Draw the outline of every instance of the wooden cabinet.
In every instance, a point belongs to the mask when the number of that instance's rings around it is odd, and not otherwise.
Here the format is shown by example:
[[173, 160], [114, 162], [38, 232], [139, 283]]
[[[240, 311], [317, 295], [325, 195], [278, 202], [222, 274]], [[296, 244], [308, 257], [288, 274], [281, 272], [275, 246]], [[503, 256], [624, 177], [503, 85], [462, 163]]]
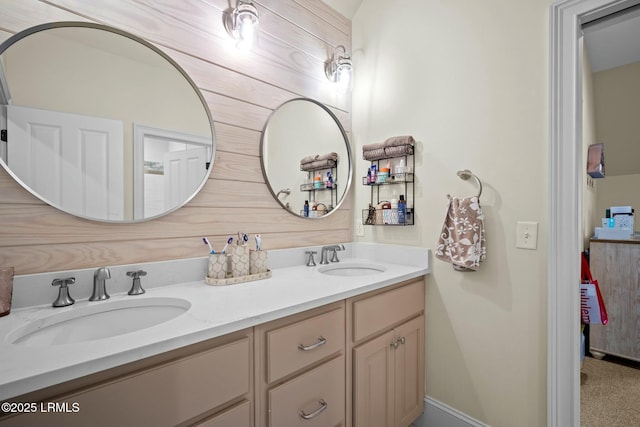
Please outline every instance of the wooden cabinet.
[[424, 279], [419, 278], [262, 324], [252, 328], [125, 365], [12, 399], [16, 402], [57, 402], [68, 405], [70, 412], [40, 412], [0, 418], [0, 426], [64, 425], [73, 426], [152, 425], [156, 426], [243, 427], [339, 427], [408, 426], [423, 410], [424, 386]]
[[291, 316], [255, 327], [256, 357], [256, 426], [264, 427], [297, 426], [345, 426], [345, 389], [346, 385], [345, 364], [345, 305], [343, 301]]
[[424, 286], [422, 281], [417, 281], [398, 288], [363, 299], [352, 300], [353, 362], [353, 381], [352, 385], [353, 413], [353, 427], [407, 427], [423, 412], [424, 383]]
[[[235, 334], [210, 342], [210, 348], [202, 350], [199, 345], [196, 353], [184, 355], [184, 350], [166, 353], [163, 357], [170, 360], [141, 368], [136, 364], [130, 365], [133, 371], [121, 376], [116, 372], [101, 374], [112, 378], [56, 396], [57, 388], [50, 389], [44, 396], [27, 396], [13, 400], [17, 402], [38, 402], [38, 411], [0, 420], [2, 426], [62, 425], [67, 426], [131, 426], [138, 425], [169, 426], [184, 425], [252, 427], [251, 405], [253, 385], [252, 376], [253, 357], [252, 336], [249, 332], [239, 335]], [[49, 411], [40, 409], [40, 401], [46, 409], [50, 402], [59, 402], [58, 408], [69, 408], [64, 411]], [[67, 384], [62, 387], [74, 387]]]
[[605, 326], [596, 324], [590, 325], [590, 351], [596, 358], [608, 354], [640, 361], [640, 296], [640, 241], [604, 241], [592, 240], [590, 247], [590, 266], [594, 279], [598, 280], [607, 311], [609, 322]]

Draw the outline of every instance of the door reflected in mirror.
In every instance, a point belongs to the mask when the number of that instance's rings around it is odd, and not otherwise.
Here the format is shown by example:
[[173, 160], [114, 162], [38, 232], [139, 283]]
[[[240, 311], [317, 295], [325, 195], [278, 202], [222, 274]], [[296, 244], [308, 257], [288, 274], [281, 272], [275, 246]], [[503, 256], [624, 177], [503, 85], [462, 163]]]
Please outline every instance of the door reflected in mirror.
[[300, 217], [321, 218], [329, 215], [337, 209], [344, 200], [352, 179], [351, 158], [351, 151], [346, 132], [335, 115], [324, 105], [314, 100], [305, 98], [297, 98], [286, 102], [276, 109], [268, 120], [263, 133], [261, 145], [261, 161], [265, 179], [275, 199], [288, 211]]
[[6, 122], [8, 139], [0, 148], [1, 164], [22, 186], [44, 201], [61, 210], [80, 217], [107, 222], [133, 222], [151, 219], [173, 211], [186, 203], [201, 189], [210, 173], [215, 153], [215, 139], [210, 113], [202, 96], [192, 81], [179, 66], [161, 51], [139, 38], [109, 27], [86, 23], [57, 23], [31, 28], [13, 36], [0, 46], [0, 78], [3, 82], [0, 98], [3, 118]]

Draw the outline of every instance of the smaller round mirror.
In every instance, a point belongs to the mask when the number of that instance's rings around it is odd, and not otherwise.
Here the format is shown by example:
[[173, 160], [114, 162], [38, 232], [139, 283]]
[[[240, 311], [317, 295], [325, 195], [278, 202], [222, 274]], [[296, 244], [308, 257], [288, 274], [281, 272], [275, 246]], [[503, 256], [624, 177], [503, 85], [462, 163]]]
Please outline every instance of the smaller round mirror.
[[286, 210], [297, 216], [312, 218], [321, 218], [329, 215], [337, 209], [344, 199], [351, 181], [351, 151], [347, 136], [337, 117], [324, 105], [314, 100], [305, 98], [297, 98], [286, 102], [276, 109], [269, 118], [263, 132], [261, 144], [261, 156], [263, 172], [266, 181], [274, 197]]

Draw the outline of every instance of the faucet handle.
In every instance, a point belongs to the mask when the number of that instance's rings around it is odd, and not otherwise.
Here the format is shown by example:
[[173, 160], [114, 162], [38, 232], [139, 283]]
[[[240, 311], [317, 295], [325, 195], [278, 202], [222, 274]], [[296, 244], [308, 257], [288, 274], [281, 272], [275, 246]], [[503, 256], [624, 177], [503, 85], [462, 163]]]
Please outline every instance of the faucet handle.
[[138, 270], [134, 271], [130, 271], [126, 273], [128, 276], [133, 278], [133, 283], [131, 288], [128, 293], [128, 295], [140, 295], [146, 292], [142, 287], [140, 277], [147, 275], [147, 272], [143, 270]]
[[138, 270], [134, 271], [129, 271], [125, 274], [128, 274], [126, 275], [135, 279], [147, 275], [147, 272], [143, 270]]
[[52, 304], [53, 307], [63, 307], [71, 305], [75, 303], [75, 300], [69, 295], [68, 285], [75, 283], [75, 279], [73, 276], [68, 278], [60, 279], [54, 279], [52, 282], [52, 286], [59, 286], [58, 296]]
[[337, 251], [345, 250], [345, 246], [342, 244], [341, 244], [334, 246], [332, 249], [332, 257], [330, 261], [331, 262], [337, 262], [341, 261], [338, 259]]
[[308, 259], [306, 266], [312, 267], [310, 266], [316, 266], [316, 261], [315, 263], [314, 255], [317, 254], [317, 251], [313, 251], [309, 250], [310, 251], [305, 251], [305, 255], [306, 254], [309, 256]]

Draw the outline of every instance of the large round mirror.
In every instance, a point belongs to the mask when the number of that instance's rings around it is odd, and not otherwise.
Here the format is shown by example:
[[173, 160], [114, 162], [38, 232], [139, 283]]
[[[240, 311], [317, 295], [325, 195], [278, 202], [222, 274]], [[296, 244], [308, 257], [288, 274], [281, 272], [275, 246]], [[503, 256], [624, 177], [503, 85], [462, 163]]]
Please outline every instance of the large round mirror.
[[0, 45], [0, 123], [5, 131], [0, 145], [0, 163], [24, 188], [56, 208], [79, 217], [106, 222], [136, 222], [158, 217], [179, 208], [192, 198], [205, 183], [212, 167], [215, 153], [215, 137], [210, 113], [199, 90], [182, 69], [163, 52], [141, 39], [117, 29], [89, 23], [61, 22], [31, 28], [13, 36]]
[[324, 105], [314, 100], [305, 98], [297, 98], [286, 102], [274, 111], [267, 122], [263, 133], [261, 145], [261, 157], [264, 176], [272, 193], [281, 205], [294, 215], [312, 218], [320, 218], [330, 214], [341, 204], [345, 197], [351, 181], [351, 151], [347, 136], [337, 117]]

